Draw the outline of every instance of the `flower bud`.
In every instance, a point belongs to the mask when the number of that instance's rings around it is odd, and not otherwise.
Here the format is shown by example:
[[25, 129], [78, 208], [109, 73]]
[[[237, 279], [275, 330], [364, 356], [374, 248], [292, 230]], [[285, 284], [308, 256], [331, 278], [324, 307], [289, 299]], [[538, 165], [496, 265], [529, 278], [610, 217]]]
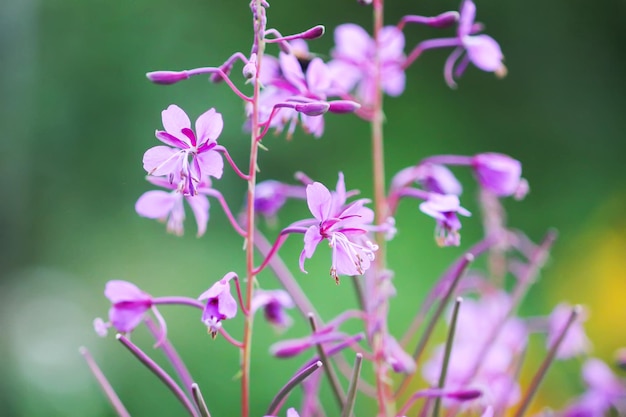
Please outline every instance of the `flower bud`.
[[309, 116], [318, 116], [323, 114], [327, 112], [330, 108], [330, 104], [325, 102], [311, 102], [313, 103], [296, 104], [294, 107], [295, 110]]
[[350, 100], [337, 100], [329, 102], [330, 106], [328, 110], [332, 113], [339, 114], [348, 113], [352, 113], [358, 110], [362, 106], [358, 103]]
[[190, 78], [186, 71], [174, 72], [176, 71], [154, 71], [146, 74], [146, 77], [151, 81], [157, 84], [167, 85], [176, 83], [179, 81]]
[[244, 66], [242, 70], [242, 73], [245, 79], [251, 79], [255, 77], [256, 75], [256, 67], [257, 55], [253, 53], [251, 56], [249, 61]]
[[318, 25], [313, 27], [302, 33], [300, 37], [301, 39], [310, 40], [316, 39], [322, 36], [325, 32], [325, 27], [322, 25]]

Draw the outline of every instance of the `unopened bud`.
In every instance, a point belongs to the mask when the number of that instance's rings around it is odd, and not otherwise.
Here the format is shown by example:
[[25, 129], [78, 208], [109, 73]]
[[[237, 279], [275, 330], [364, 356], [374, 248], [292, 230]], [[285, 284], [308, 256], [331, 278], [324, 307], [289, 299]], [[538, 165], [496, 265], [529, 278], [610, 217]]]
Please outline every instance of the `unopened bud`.
[[296, 104], [294, 107], [295, 110], [309, 116], [318, 116], [323, 114], [327, 112], [330, 108], [330, 104], [326, 102], [311, 102], [313, 103]]
[[186, 71], [174, 72], [176, 71], [154, 71], [146, 74], [146, 77], [151, 81], [157, 84], [167, 85], [176, 83], [179, 81], [190, 78]]
[[357, 4], [358, 3], [362, 5], [368, 5], [372, 4], [372, 0], [357, 0]]
[[242, 70], [242, 73], [245, 79], [253, 79], [256, 75], [256, 66], [257, 56], [256, 54], [252, 54], [249, 61], [244, 66]]
[[431, 18], [431, 19], [427, 24], [428, 26], [436, 28], [444, 28], [449, 27], [457, 23], [459, 19], [459, 13], [455, 11], [450, 11], [441, 14], [437, 16]]
[[310, 40], [316, 39], [322, 36], [325, 32], [325, 27], [322, 25], [318, 25], [313, 27], [302, 33], [300, 37], [301, 39]]
[[358, 103], [353, 101], [347, 100], [336, 100], [328, 103], [329, 107], [328, 111], [332, 113], [340, 114], [347, 113], [352, 113], [359, 109], [362, 106]]

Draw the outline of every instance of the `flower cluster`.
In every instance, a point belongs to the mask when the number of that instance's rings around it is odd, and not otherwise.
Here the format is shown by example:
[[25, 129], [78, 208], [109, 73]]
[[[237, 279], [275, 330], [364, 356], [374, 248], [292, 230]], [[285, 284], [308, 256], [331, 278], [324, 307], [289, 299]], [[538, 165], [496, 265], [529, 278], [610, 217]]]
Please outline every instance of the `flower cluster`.
[[[169, 304], [194, 308], [211, 338], [221, 337], [240, 353], [241, 415], [279, 416], [296, 417], [352, 415], [355, 402], [375, 398], [376, 416], [439, 415], [444, 407], [447, 415], [524, 416], [548, 368], [556, 361], [588, 356], [591, 346], [582, 325], [588, 317], [584, 308], [562, 303], [549, 314], [526, 318], [517, 311], [546, 261], [556, 235], [550, 231], [539, 244], [507, 225], [502, 198], [522, 199], [529, 190], [520, 161], [495, 151], [468, 156], [451, 154], [426, 157], [393, 175], [388, 189], [384, 181], [383, 120], [394, 118], [383, 113], [382, 95], [397, 96], [404, 92], [409, 67], [428, 49], [451, 48], [451, 53], [444, 65], [444, 79], [453, 88], [470, 63], [484, 71], [504, 75], [503, 55], [497, 41], [482, 32], [473, 0], [463, 0], [459, 11], [448, 11], [435, 16], [408, 15], [389, 27], [382, 24], [382, 0], [359, 2], [374, 5], [375, 25], [372, 36], [358, 24], [344, 23], [334, 30], [335, 46], [327, 56], [311, 53], [307, 42], [324, 35], [324, 27], [316, 26], [297, 34], [283, 36], [276, 28], [267, 28], [267, 0], [251, 0], [254, 35], [249, 55], [238, 51], [219, 66], [180, 71], [157, 71], [146, 74], [156, 84], [173, 84], [204, 73], [213, 84], [225, 83], [244, 104], [251, 146], [247, 173], [241, 170], [218, 140], [225, 122], [214, 107], [200, 115], [193, 126], [183, 109], [173, 104], [162, 112], [163, 130], [156, 130], [156, 138], [164, 144], [147, 149], [142, 161], [149, 182], [165, 190], [147, 191], [134, 206], [140, 216], [165, 221], [169, 232], [182, 235], [186, 201], [195, 216], [199, 236], [205, 234], [209, 217], [209, 198], [217, 200], [236, 234], [244, 241], [245, 258], [235, 254], [228, 259], [241, 274], [230, 272], [209, 282], [198, 297], [172, 296], [154, 297], [128, 281], [114, 280], [106, 283], [104, 294], [111, 304], [107, 320], [95, 319], [94, 328], [101, 337], [114, 328], [118, 340], [168, 387], [191, 417], [211, 415], [198, 386], [168, 337], [166, 321], [159, 311]], [[289, 138], [299, 125], [317, 139], [325, 134], [324, 114], [354, 113], [372, 125], [374, 199], [358, 197], [359, 191], [347, 189], [342, 171], [333, 190], [299, 171], [294, 184], [272, 179], [258, 180], [259, 152], [269, 130], [286, 131]], [[396, 216], [404, 199], [418, 200], [419, 211], [435, 220], [435, 240], [439, 246], [461, 246], [462, 219], [470, 217], [455, 170], [469, 169], [475, 179], [484, 234], [447, 268], [426, 295], [397, 292], [393, 280], [414, 280], [418, 273], [395, 273], [387, 263], [387, 251], [396, 232]], [[251, 410], [251, 375], [253, 319], [260, 316], [280, 334], [296, 320], [286, 310], [295, 309], [310, 325], [310, 332], [274, 342], [269, 353], [279, 359], [305, 358], [264, 410]], [[582, 372], [587, 391], [552, 414], [566, 417], [626, 414], [626, 384], [599, 359], [586, 358]], [[358, 307], [348, 307], [332, 317], [316, 308], [300, 285], [307, 259], [323, 256], [336, 285], [343, 276], [353, 282]], [[235, 217], [227, 200], [212, 184], [224, 175], [224, 160], [247, 186], [242, 211]], [[130, 334], [144, 324], [172, 366], [178, 381], [129, 338]], [[416, 311], [402, 335], [392, 334], [388, 321], [392, 298], [409, 298]], [[528, 387], [519, 381], [530, 339], [540, 335], [547, 349]], [[424, 39], [406, 53], [404, 32], [409, 24], [420, 24], [434, 30], [457, 29], [452, 35]], [[120, 417], [130, 415], [84, 348], [88, 363]], [[328, 382], [339, 409], [328, 413], [320, 395], [323, 381]], [[301, 206], [302, 217], [283, 224], [283, 207], [290, 201]], [[297, 235], [299, 256], [285, 256], [281, 250], [291, 235]], [[436, 344], [436, 326], [444, 318], [448, 326], [448, 336]], [[288, 395], [299, 385], [304, 393], [297, 410]], [[275, 236], [266, 237], [258, 218], [267, 219]], [[371, 361], [374, 375], [361, 376], [362, 361]], [[234, 66], [240, 62], [242, 78], [231, 79]], [[472, 266], [473, 260], [487, 258], [484, 269]], [[323, 242], [331, 249], [326, 255], [315, 252]], [[271, 271], [281, 288], [273, 288], [267, 277]], [[334, 303], [344, 302], [331, 294], [327, 297]], [[272, 43], [279, 49], [270, 56]], [[242, 327], [232, 320], [239, 315]]]

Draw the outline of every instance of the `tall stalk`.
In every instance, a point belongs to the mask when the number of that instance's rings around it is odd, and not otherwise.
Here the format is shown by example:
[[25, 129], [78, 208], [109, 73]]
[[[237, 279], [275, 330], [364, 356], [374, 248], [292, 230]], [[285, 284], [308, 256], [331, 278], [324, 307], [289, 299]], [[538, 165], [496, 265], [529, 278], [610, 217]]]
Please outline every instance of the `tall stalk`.
[[[388, 214], [388, 205], [386, 197], [385, 184], [383, 126], [384, 115], [383, 110], [383, 99], [380, 52], [381, 33], [383, 25], [384, 0], [374, 0], [373, 5], [374, 38], [376, 47], [374, 60], [376, 93], [374, 105], [373, 116], [371, 123], [373, 180], [374, 184], [374, 201], [377, 224], [382, 224], [386, 221]], [[376, 378], [377, 397], [380, 417], [391, 417], [395, 410], [392, 393], [389, 384], [388, 367], [385, 362], [384, 341], [383, 337], [387, 332], [386, 318], [380, 324], [373, 337], [374, 363]], [[386, 241], [383, 233], [378, 233], [376, 240], [379, 246], [374, 266], [374, 278], [377, 286], [381, 284], [381, 279], [386, 269]], [[379, 317], [387, 317], [388, 303], [384, 302], [379, 305], [374, 313], [375, 319]]]
[[[259, 77], [264, 49], [265, 15], [262, 0], [253, 0], [253, 16], [254, 38], [252, 53], [257, 55], [256, 69], [253, 85], [254, 90], [253, 94], [251, 124], [251, 137], [246, 217], [246, 275], [247, 279], [246, 288], [246, 311], [251, 311], [255, 277], [254, 272], [254, 238], [256, 226], [255, 221], [255, 207], [254, 203], [260, 127], [259, 122], [259, 102], [260, 84]], [[245, 317], [242, 353], [241, 374], [241, 417], [250, 417], [250, 370], [252, 339], [253, 315], [249, 314]]]

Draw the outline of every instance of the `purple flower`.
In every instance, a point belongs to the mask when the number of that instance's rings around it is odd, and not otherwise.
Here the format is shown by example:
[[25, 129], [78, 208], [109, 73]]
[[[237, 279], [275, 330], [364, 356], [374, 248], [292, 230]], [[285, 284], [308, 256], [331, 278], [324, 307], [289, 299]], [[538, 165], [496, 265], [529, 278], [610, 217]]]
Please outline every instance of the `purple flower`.
[[286, 328], [290, 326], [293, 320], [285, 313], [284, 308], [294, 308], [293, 301], [287, 292], [283, 290], [256, 290], [251, 303], [251, 311], [253, 315], [258, 309], [263, 308], [264, 310], [264, 315], [267, 321], [280, 328]]
[[[183, 224], [185, 217], [185, 211], [183, 205], [185, 199], [190, 206], [194, 214], [198, 229], [197, 236], [200, 237], [205, 233], [209, 217], [209, 200], [205, 195], [199, 194], [191, 195], [185, 194], [173, 184], [164, 178], [148, 176], [147, 180], [153, 184], [162, 187], [172, 190], [171, 192], [156, 190], [149, 191], [143, 194], [138, 200], [135, 205], [135, 209], [138, 214], [143, 217], [160, 220], [167, 223], [167, 231], [176, 235], [182, 235], [184, 231]], [[208, 178], [196, 184], [196, 190], [200, 193], [211, 187]]]
[[[589, 351], [590, 347], [590, 342], [585, 333], [582, 323], [586, 319], [585, 314], [581, 314], [570, 327], [559, 348], [556, 355], [557, 359], [567, 359]], [[557, 305], [549, 317], [548, 324], [548, 332], [547, 345], [551, 347], [563, 330], [571, 314], [571, 306], [562, 303]]]
[[572, 404], [566, 409], [563, 415], [567, 417], [601, 417], [606, 415], [610, 408], [616, 408], [618, 416], [626, 413], [626, 387], [623, 382], [617, 378], [606, 364], [599, 359], [591, 358], [584, 363], [583, 368], [583, 377], [589, 389]]
[[[333, 60], [328, 64], [332, 74], [333, 82], [345, 92], [350, 92], [356, 85], [356, 95], [363, 105], [372, 105], [376, 97], [376, 87], [374, 62], [376, 47], [375, 42], [364, 29], [355, 24], [344, 24], [336, 27], [334, 37], [336, 46], [332, 52]], [[394, 26], [387, 26], [382, 29], [380, 36], [380, 53], [382, 88], [385, 93], [392, 96], [398, 96], [405, 90], [405, 75], [402, 65], [405, 59], [403, 51], [405, 42], [403, 33]]]
[[420, 204], [419, 208], [424, 213], [436, 219], [437, 225], [435, 230], [436, 240], [440, 246], [458, 246], [460, 243], [460, 235], [458, 232], [461, 227], [461, 223], [456, 214], [470, 217], [471, 213], [464, 208], [460, 206], [460, 201], [456, 195], [445, 195], [434, 193], [430, 193], [428, 199]]
[[217, 140], [223, 128], [222, 116], [212, 108], [197, 118], [195, 125], [195, 134], [191, 127], [190, 120], [184, 111], [176, 105], [171, 105], [162, 112], [162, 120], [165, 131], [156, 131], [156, 137], [168, 146], [156, 146], [145, 152], [143, 159], [144, 169], [151, 175], [168, 177], [169, 181], [176, 184], [184, 183], [183, 191], [187, 194], [196, 195], [196, 185], [206, 176], [221, 177], [223, 172], [223, 162], [222, 157], [215, 149], [217, 145]]
[[444, 165], [429, 162], [425, 162], [415, 166], [408, 167], [402, 170], [395, 175], [392, 184], [392, 188], [399, 189], [415, 182], [419, 183], [425, 191], [441, 194], [461, 195], [462, 191], [462, 186], [451, 171]]
[[97, 318], [94, 322], [94, 327], [99, 336], [106, 336], [108, 327], [114, 327], [118, 332], [125, 333], [131, 332], [143, 319], [145, 313], [153, 307], [153, 300], [150, 295], [142, 291], [135, 285], [129, 282], [121, 280], [112, 280], [106, 283], [104, 294], [108, 298], [112, 305], [109, 311], [109, 322], [105, 322], [101, 319]]
[[524, 187], [525, 182], [521, 177], [522, 168], [520, 162], [506, 155], [498, 153], [483, 153], [475, 155], [472, 159], [472, 165], [476, 177], [481, 186], [499, 196], [509, 196], [519, 194], [520, 187]]
[[322, 184], [317, 182], [308, 185], [306, 191], [308, 208], [319, 223], [311, 226], [307, 230], [304, 237], [304, 248], [300, 256], [300, 267], [303, 272], [305, 259], [312, 257], [318, 244], [325, 239], [329, 241], [329, 245], [332, 249], [331, 276], [338, 282], [338, 275], [361, 275], [370, 267], [370, 262], [374, 260], [377, 246], [367, 238], [367, 231], [374, 217], [373, 211], [363, 205], [369, 201], [365, 199], [361, 199], [345, 206], [346, 197], [345, 186], [342, 175], [340, 175], [334, 195]]
[[201, 320], [207, 326], [210, 333], [215, 338], [222, 326], [221, 321], [235, 317], [237, 310], [237, 303], [230, 291], [230, 281], [237, 276], [233, 273], [229, 273], [210, 287], [210, 288], [198, 297], [199, 301], [207, 300], [206, 305], [203, 311]]
[[255, 211], [268, 219], [274, 219], [279, 211], [286, 202], [288, 198], [295, 198], [304, 199], [306, 195], [304, 186], [297, 186], [285, 184], [274, 180], [267, 180], [257, 184], [255, 190], [255, 200], [254, 198]]

